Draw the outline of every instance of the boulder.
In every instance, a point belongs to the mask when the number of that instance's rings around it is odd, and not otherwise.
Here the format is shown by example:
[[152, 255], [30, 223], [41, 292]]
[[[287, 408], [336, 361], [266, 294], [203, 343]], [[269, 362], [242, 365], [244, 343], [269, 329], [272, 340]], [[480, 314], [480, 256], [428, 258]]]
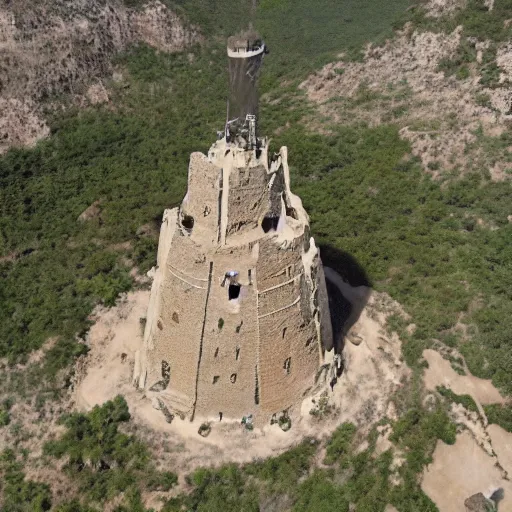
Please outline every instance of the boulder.
[[465, 500], [464, 504], [466, 508], [466, 512], [495, 512], [496, 508], [494, 502], [487, 498], [481, 493], [478, 493]]

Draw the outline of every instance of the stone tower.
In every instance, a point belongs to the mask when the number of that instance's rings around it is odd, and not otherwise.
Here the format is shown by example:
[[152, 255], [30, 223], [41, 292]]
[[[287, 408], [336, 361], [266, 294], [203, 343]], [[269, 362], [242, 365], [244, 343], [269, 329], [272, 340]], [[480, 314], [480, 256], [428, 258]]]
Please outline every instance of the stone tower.
[[[260, 425], [298, 403], [313, 385], [325, 351], [332, 349], [332, 335], [325, 280], [318, 250], [309, 231], [308, 217], [299, 198], [291, 193], [286, 147], [269, 159], [267, 139], [256, 138], [254, 115], [246, 112], [246, 119], [226, 125], [226, 132], [210, 149], [208, 155], [193, 153], [190, 159], [187, 193], [180, 207], [165, 211], [160, 236], [157, 261], [146, 320], [143, 346], [136, 360], [135, 377], [138, 385], [170, 410], [190, 418], [219, 416], [238, 419], [250, 413]], [[248, 42], [243, 51], [255, 52]]]

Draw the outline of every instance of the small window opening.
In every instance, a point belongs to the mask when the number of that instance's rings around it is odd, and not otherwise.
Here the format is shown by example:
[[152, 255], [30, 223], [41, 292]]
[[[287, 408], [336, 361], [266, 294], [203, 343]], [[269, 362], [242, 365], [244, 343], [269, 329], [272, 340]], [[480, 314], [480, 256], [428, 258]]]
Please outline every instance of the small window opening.
[[242, 320], [239, 325], [236, 326], [235, 330], [237, 334], [240, 333], [241, 327], [242, 329], [243, 321], [244, 320]]
[[234, 300], [238, 299], [240, 295], [241, 285], [237, 284], [230, 284], [228, 290], [228, 294], [229, 300]]
[[219, 349], [219, 347], [217, 347], [215, 351], [214, 356], [215, 358], [218, 357]]
[[279, 217], [273, 216], [265, 216], [261, 224], [262, 230], [263, 228], [264, 233], [267, 233], [271, 231], [276, 231], [278, 226], [279, 221]]
[[286, 374], [290, 374], [291, 370], [291, 357], [290, 357], [285, 360], [283, 367], [286, 373]]
[[157, 322], [157, 326], [159, 330], [162, 330], [163, 328], [163, 324], [161, 320], [159, 319]]
[[236, 384], [237, 375], [238, 374], [234, 373], [232, 374], [231, 374], [230, 378], [230, 382], [234, 384], [235, 382]]
[[172, 319], [175, 323], [179, 324], [179, 316], [177, 312], [174, 312], [172, 315]]
[[292, 276], [292, 265], [289, 265], [286, 269], [286, 274], [288, 278], [291, 278]]
[[282, 334], [282, 338], [284, 339], [287, 329], [286, 326], [284, 329], [283, 327]]
[[214, 376], [213, 379], [213, 384], [216, 384], [219, 380], [220, 377], [218, 376]]
[[239, 360], [240, 354], [240, 347], [236, 347], [235, 356], [236, 360]]
[[204, 216], [205, 217], [209, 215], [211, 211], [211, 208], [209, 206], [205, 206], [203, 214]]
[[190, 231], [193, 229], [194, 223], [194, 219], [193, 217], [188, 215], [184, 215], [182, 219], [182, 224], [185, 229], [189, 231]]
[[258, 372], [258, 368], [256, 365], [255, 370], [255, 404], [258, 405], [259, 405], [259, 398], [260, 400], [259, 393], [259, 385]]
[[223, 318], [219, 318], [218, 323], [218, 329], [221, 330], [222, 330], [222, 329], [224, 325], [224, 320]]
[[163, 360], [162, 359], [161, 366], [161, 372], [163, 379], [167, 381], [167, 383], [170, 379], [170, 375], [171, 371], [170, 365], [167, 361]]
[[252, 270], [250, 269], [248, 269], [248, 277], [249, 285], [252, 285]]
[[298, 220], [298, 217], [296, 209], [291, 207], [287, 207], [286, 210], [286, 216], [290, 217], [296, 220]]

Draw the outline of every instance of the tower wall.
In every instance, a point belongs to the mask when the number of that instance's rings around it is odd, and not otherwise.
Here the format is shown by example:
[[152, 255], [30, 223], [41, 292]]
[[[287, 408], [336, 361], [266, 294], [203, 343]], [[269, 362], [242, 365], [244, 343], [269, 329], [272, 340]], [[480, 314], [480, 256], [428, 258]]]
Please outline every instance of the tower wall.
[[148, 343], [146, 387], [150, 390], [163, 381], [162, 368], [162, 361], [166, 361], [170, 368], [170, 379], [164, 391], [175, 396], [175, 407], [181, 412], [189, 412], [193, 406], [196, 390], [196, 376], [199, 359], [204, 316], [209, 284], [209, 266], [204, 251], [176, 227], [171, 248], [163, 270], [165, 276], [159, 291], [160, 298], [152, 333]]
[[267, 169], [262, 165], [254, 167], [240, 168], [234, 168], [229, 177], [229, 187], [228, 216], [227, 235], [244, 232], [253, 229], [257, 229], [262, 219], [269, 209], [269, 197], [266, 189], [268, 181]]
[[201, 241], [202, 244], [207, 243], [218, 243], [220, 207], [219, 201], [221, 178], [221, 170], [215, 165], [202, 153], [193, 153], [190, 159], [188, 179], [188, 187], [187, 194], [182, 204], [182, 216], [190, 216], [193, 220], [193, 226], [191, 229], [194, 234], [194, 238]]
[[[209, 306], [206, 316], [206, 328], [202, 359], [199, 371], [199, 381], [197, 413], [202, 416], [217, 415], [221, 412], [227, 417], [236, 417], [253, 412], [255, 408], [255, 370], [257, 363], [259, 348], [259, 338], [257, 318], [257, 292], [255, 284], [249, 284], [248, 273], [253, 274], [256, 262], [248, 245], [222, 250], [213, 254], [213, 265], [214, 269]], [[239, 272], [240, 296], [235, 300], [229, 300], [229, 286], [227, 282], [221, 287], [226, 272], [235, 269]]]
[[[329, 312], [325, 305], [325, 284], [317, 247], [310, 237], [308, 219], [299, 198], [290, 192], [285, 148], [269, 168], [265, 143], [259, 150], [244, 150], [221, 139], [211, 148], [208, 157], [195, 153], [191, 156], [187, 194], [180, 209], [165, 213], [160, 240], [158, 262], [149, 308], [138, 382], [146, 388], [147, 394], [160, 400], [169, 408], [193, 418], [217, 417], [220, 412], [227, 418], [238, 418], [252, 413], [259, 424], [297, 404], [312, 386], [324, 352], [323, 345], [330, 346]], [[264, 221], [269, 214], [273, 220], [265, 226]], [[166, 381], [164, 368], [171, 368]], [[227, 277], [232, 271], [237, 277]]]

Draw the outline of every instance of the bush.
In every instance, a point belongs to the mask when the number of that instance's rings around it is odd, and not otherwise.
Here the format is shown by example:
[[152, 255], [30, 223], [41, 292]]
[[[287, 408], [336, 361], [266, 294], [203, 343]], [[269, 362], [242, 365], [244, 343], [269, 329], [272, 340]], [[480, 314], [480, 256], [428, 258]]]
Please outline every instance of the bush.
[[293, 508], [293, 512], [308, 512], [312, 511], [333, 512], [349, 512], [349, 503], [343, 492], [343, 489], [335, 485], [326, 477], [325, 472], [317, 470], [311, 476], [300, 485], [297, 491], [298, 498]]
[[464, 395], [459, 395], [455, 394], [452, 390], [443, 386], [437, 386], [436, 388], [439, 393], [445, 398], [451, 402], [463, 405], [467, 410], [479, 413], [477, 405], [471, 396], [466, 394]]
[[156, 472], [151, 475], [148, 479], [147, 484], [148, 489], [152, 491], [162, 491], [167, 492], [174, 486], [178, 483], [178, 478], [175, 473], [166, 471], [167, 472]]
[[329, 465], [340, 461], [340, 459], [348, 454], [353, 439], [357, 428], [351, 423], [344, 423], [333, 433], [327, 444], [326, 451], [326, 456], [324, 459], [324, 463]]
[[192, 493], [169, 501], [163, 508], [163, 512], [177, 512], [185, 509], [200, 512], [237, 512], [241, 511], [254, 512], [259, 512], [259, 502], [257, 490], [248, 483], [246, 475], [237, 465], [231, 464], [215, 470], [207, 469], [200, 469], [194, 472], [189, 480], [195, 487]]
[[103, 503], [122, 492], [132, 497], [128, 502], [139, 503], [137, 496], [141, 487], [156, 490], [169, 490], [177, 481], [176, 474], [169, 472], [158, 473], [151, 464], [147, 448], [133, 437], [119, 431], [120, 425], [131, 418], [124, 398], [118, 396], [114, 400], [107, 402], [101, 407], [96, 406], [89, 414], [76, 413], [63, 417], [61, 421], [67, 430], [58, 440], [46, 443], [44, 447], [45, 455], [60, 458], [67, 456], [66, 471], [79, 483], [81, 491], [88, 499], [88, 503]]
[[508, 405], [493, 404], [491, 405], [484, 406], [484, 410], [487, 417], [489, 423], [493, 423], [498, 425], [507, 431], [512, 433], [512, 407]]
[[45, 484], [26, 480], [22, 469], [22, 465], [16, 460], [16, 456], [12, 450], [6, 450], [0, 454], [0, 488], [3, 494], [3, 498], [0, 504], [2, 510], [13, 512], [42, 512], [50, 510], [52, 502], [52, 496], [49, 485]]

